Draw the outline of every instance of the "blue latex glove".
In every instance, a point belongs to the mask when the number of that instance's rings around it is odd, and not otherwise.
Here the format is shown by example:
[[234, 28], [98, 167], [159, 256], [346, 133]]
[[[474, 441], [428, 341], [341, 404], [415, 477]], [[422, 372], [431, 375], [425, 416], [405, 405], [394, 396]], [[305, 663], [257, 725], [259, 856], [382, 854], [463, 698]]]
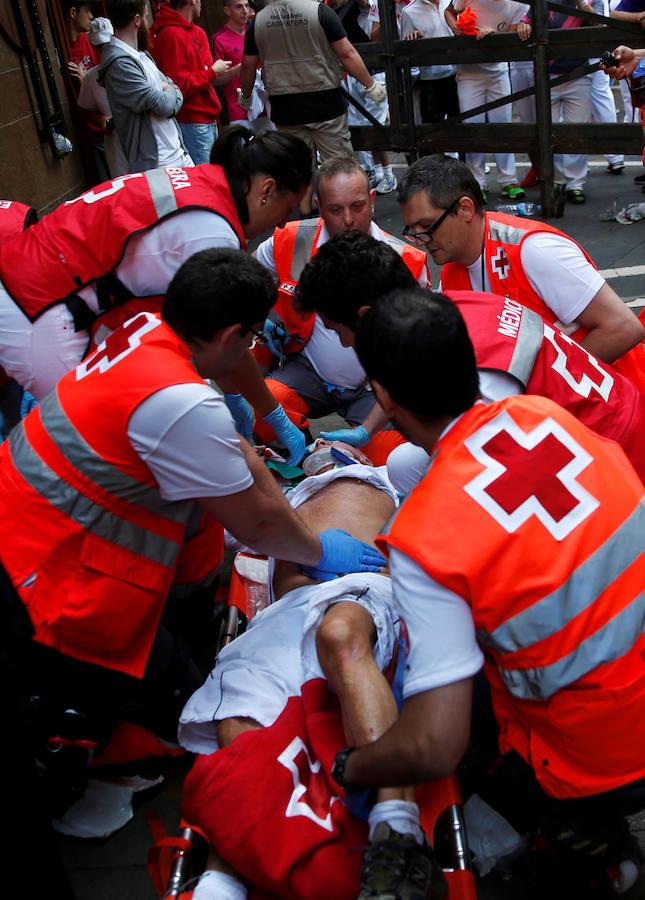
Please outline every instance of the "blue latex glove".
[[279, 404], [272, 412], [263, 417], [264, 422], [271, 426], [275, 432], [278, 443], [288, 451], [289, 455], [287, 461], [289, 465], [297, 465], [302, 459], [306, 451], [306, 442], [303, 434], [286, 415], [283, 407]]
[[38, 402], [34, 396], [28, 391], [24, 391], [21, 400], [20, 415], [21, 419], [23, 418], [37, 406]]
[[263, 332], [266, 339], [266, 345], [273, 355], [281, 359], [284, 357], [284, 348], [288, 335], [283, 323], [277, 323], [270, 319], [267, 319], [264, 325]]
[[314, 566], [306, 566], [302, 567], [305, 574], [314, 579], [327, 581], [338, 575], [355, 572], [379, 572], [386, 564], [386, 560], [376, 548], [351, 536], [348, 532], [335, 528], [323, 530], [319, 536], [323, 550], [320, 561]]
[[246, 440], [251, 440], [253, 431], [254, 419], [255, 419], [253, 409], [246, 399], [240, 394], [225, 394], [224, 397], [226, 404], [230, 412], [233, 417], [236, 429]]
[[326, 440], [333, 441], [339, 441], [344, 442], [356, 448], [359, 448], [369, 443], [370, 437], [363, 425], [360, 425], [355, 428], [349, 428], [320, 433], [320, 437]]

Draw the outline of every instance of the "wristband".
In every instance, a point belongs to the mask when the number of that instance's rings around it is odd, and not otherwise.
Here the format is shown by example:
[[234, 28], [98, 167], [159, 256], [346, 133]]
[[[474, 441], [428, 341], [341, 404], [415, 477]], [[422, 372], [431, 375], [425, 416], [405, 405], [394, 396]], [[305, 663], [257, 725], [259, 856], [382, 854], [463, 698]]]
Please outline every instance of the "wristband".
[[363, 786], [352, 785], [345, 780], [345, 770], [348, 758], [357, 748], [355, 747], [349, 747], [341, 750], [336, 754], [331, 772], [332, 778], [342, 787], [346, 794], [351, 794], [358, 793], [364, 790]]

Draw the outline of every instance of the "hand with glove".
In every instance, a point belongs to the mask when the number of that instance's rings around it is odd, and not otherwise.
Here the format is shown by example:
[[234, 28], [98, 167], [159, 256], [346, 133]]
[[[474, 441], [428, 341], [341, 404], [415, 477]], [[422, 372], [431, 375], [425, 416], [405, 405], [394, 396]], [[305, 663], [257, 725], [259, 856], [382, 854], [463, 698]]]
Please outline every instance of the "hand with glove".
[[320, 437], [329, 441], [338, 441], [346, 443], [351, 446], [357, 448], [365, 446], [370, 440], [370, 436], [362, 424], [354, 428], [339, 429], [334, 431], [320, 433]]
[[289, 455], [287, 461], [289, 465], [298, 465], [304, 456], [306, 449], [306, 443], [304, 435], [287, 416], [281, 403], [273, 411], [263, 417], [263, 421], [272, 427], [275, 433], [278, 443], [288, 451]]
[[244, 95], [241, 88], [237, 88], [237, 102], [240, 107], [246, 111], [250, 110], [252, 103], [252, 93], [248, 98]]
[[314, 566], [308, 566], [302, 567], [305, 574], [312, 578], [323, 581], [329, 581], [339, 575], [354, 572], [379, 572], [386, 564], [386, 560], [376, 548], [355, 538], [348, 533], [340, 529], [332, 528], [321, 532], [319, 536], [323, 550], [320, 561]]
[[253, 409], [246, 399], [240, 394], [234, 394], [228, 393], [224, 395], [225, 402], [234, 420], [236, 429], [241, 436], [250, 441], [252, 437], [254, 421], [255, 419]]
[[370, 96], [375, 103], [380, 103], [387, 98], [387, 94], [386, 87], [378, 81], [374, 79], [370, 87], [366, 88], [366, 94]]
[[276, 322], [268, 318], [264, 323], [263, 333], [266, 339], [266, 345], [273, 355], [281, 360], [284, 356], [284, 348], [288, 334], [284, 325], [282, 322]]

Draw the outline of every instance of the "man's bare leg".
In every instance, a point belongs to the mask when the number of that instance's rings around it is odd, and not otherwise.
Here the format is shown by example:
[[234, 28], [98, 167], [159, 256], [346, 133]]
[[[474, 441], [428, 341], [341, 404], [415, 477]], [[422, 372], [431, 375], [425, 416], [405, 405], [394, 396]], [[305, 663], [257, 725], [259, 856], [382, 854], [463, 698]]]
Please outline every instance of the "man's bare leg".
[[[398, 718], [398, 710], [388, 682], [376, 664], [373, 653], [376, 631], [373, 621], [366, 609], [353, 602], [339, 602], [329, 608], [318, 629], [316, 639], [318, 658], [329, 685], [340, 700], [345, 737], [349, 746], [358, 746], [372, 742], [382, 735]], [[376, 801], [403, 800], [414, 803], [414, 789], [410, 787], [379, 789]]]

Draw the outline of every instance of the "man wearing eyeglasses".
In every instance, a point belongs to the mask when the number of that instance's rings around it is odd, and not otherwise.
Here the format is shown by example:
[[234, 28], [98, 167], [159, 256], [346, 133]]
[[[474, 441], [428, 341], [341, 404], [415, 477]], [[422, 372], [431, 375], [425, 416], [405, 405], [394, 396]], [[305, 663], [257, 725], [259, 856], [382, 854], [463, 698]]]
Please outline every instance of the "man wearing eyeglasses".
[[398, 194], [405, 223], [404, 236], [425, 250], [436, 264], [441, 265], [441, 287], [445, 290], [466, 290], [487, 291], [510, 298], [528, 307], [571, 336], [588, 351], [645, 387], [645, 355], [640, 347], [645, 331], [639, 321], [601, 276], [586, 251], [569, 236], [545, 223], [495, 212], [485, 212], [481, 190], [467, 167], [457, 160], [443, 156], [421, 158], [409, 168], [400, 183]]
[[[356, 230], [390, 246], [398, 253], [420, 287], [430, 287], [430, 277], [424, 252], [383, 231], [373, 220], [375, 191], [370, 189], [366, 175], [354, 157], [338, 157], [323, 163], [318, 172], [317, 194], [321, 217], [287, 224], [260, 245], [255, 252], [256, 257], [276, 278], [279, 286], [278, 301], [266, 326], [274, 356], [260, 359], [271, 371], [266, 385], [297, 427], [307, 428], [309, 416], [316, 418], [334, 412], [339, 413], [352, 427], [322, 433], [327, 439], [345, 441], [355, 447], [363, 447], [377, 465], [384, 463], [390, 451], [401, 439], [393, 430], [382, 431], [384, 421], [379, 414], [372, 392], [364, 385], [364, 373], [351, 347], [343, 346], [336, 333], [325, 326], [315, 311], [304, 315], [294, 310], [293, 297], [302, 269], [324, 244], [339, 233]], [[268, 442], [274, 437], [258, 418], [255, 431]], [[276, 366], [276, 355], [281, 365]]]
[[161, 621], [168, 595], [181, 586], [177, 599], [213, 581], [223, 555], [223, 528], [255, 551], [294, 561], [316, 580], [347, 572], [378, 572], [385, 561], [375, 548], [335, 528], [313, 532], [287, 503], [262, 461], [238, 434], [222, 397], [205, 382], [235, 372], [275, 298], [273, 280], [253, 258], [240, 250], [212, 249], [195, 254], [182, 266], [168, 288], [161, 316], [143, 311], [115, 331], [60, 382], [16, 428], [0, 450], [0, 583], [6, 572], [3, 594], [16, 590], [34, 628], [30, 676], [44, 690], [44, 709], [73, 709], [90, 716], [98, 744], [103, 748], [126, 703], [144, 706], [147, 725], [173, 741], [180, 710], [201, 679], [190, 656]]

